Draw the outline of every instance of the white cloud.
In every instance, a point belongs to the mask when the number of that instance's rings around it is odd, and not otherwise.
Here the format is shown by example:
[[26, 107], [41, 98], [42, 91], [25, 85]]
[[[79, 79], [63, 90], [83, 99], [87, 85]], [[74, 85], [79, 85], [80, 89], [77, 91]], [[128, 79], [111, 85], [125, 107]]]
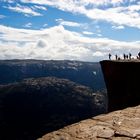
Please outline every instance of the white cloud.
[[[115, 24], [120, 25], [124, 25], [126, 26], [140, 28], [140, 16], [139, 12], [140, 8], [140, 4], [139, 3], [135, 4], [133, 4], [134, 0], [62, 0], [39, 0], [40, 1], [32, 0], [21, 0], [22, 2], [39, 4], [44, 5], [44, 4], [47, 5], [54, 7], [55, 7], [61, 10], [70, 12], [75, 13], [82, 14], [86, 16], [91, 19], [96, 20], [101, 20], [109, 22]], [[104, 5], [104, 9], [99, 8]], [[135, 0], [136, 3], [139, 0]], [[129, 5], [127, 4], [128, 2], [129, 4]], [[88, 7], [90, 8], [87, 8]]]
[[102, 37], [102, 34], [98, 33], [97, 35], [98, 37]]
[[10, 6], [5, 6], [3, 7], [13, 11], [20, 13], [22, 13], [26, 16], [43, 16], [41, 14], [35, 11], [29, 7], [20, 5], [21, 4], [17, 4], [15, 7], [8, 5]]
[[14, 3], [16, 1], [12, 0], [0, 0], [0, 1], [10, 3]]
[[91, 38], [85, 37], [75, 32], [72, 32], [67, 30], [62, 26], [61, 25], [45, 29], [37, 30], [18, 29], [1, 25], [0, 26], [0, 59], [16, 59], [14, 58], [21, 59], [54, 59], [64, 59], [90, 61], [98, 61], [103, 59], [107, 59], [108, 55], [108, 52], [116, 54], [116, 53], [119, 55], [123, 53], [132, 52], [132, 54], [136, 55], [140, 48], [140, 41], [129, 42], [119, 41], [109, 39], [105, 38]]
[[99, 28], [95, 31], [97, 32], [92, 33], [94, 32], [84, 31], [83, 30], [82, 34], [87, 35], [95, 35], [99, 37], [101, 37], [102, 36], [101, 31]]
[[49, 25], [47, 23], [43, 25], [43, 27], [47, 27]]
[[23, 26], [29, 28], [32, 26], [32, 23], [28, 23]]
[[96, 57], [103, 57], [104, 55], [105, 54], [99, 51], [97, 51], [92, 54], [92, 55]]
[[5, 18], [7, 16], [1, 15], [0, 14], [0, 19]]
[[82, 33], [86, 35], [93, 35], [94, 33], [93, 32], [83, 31]]
[[129, 10], [130, 6], [126, 8], [122, 7], [114, 8], [110, 8], [106, 10], [98, 9], [89, 10], [87, 11], [86, 9], [85, 13], [89, 18], [99, 20], [104, 20], [108, 22], [120, 25], [125, 25], [127, 26], [140, 28], [140, 15], [135, 11], [134, 10], [132, 11]]
[[33, 9], [37, 10], [36, 9], [47, 11], [47, 8], [44, 6], [34, 5], [33, 8]]
[[65, 26], [78, 27], [82, 25], [76, 22], [69, 21], [65, 21], [62, 19], [56, 19], [56, 23], [57, 22], [61, 25]]
[[43, 48], [47, 46], [46, 42], [47, 41], [43, 40], [40, 39], [37, 43], [37, 45], [36, 46], [40, 48]]
[[124, 26], [120, 25], [118, 26], [112, 26], [112, 30], [113, 29], [119, 30], [124, 29]]
[[119, 5], [125, 2], [126, 3], [128, 1], [131, 3], [133, 1], [128, 0], [63, 0], [64, 1], [60, 0], [55, 1], [57, 0], [38, 0], [40, 1], [32, 0], [20, 0], [23, 2], [29, 3], [30, 1], [30, 3], [45, 4], [53, 6], [60, 6], [62, 4], [77, 5], [81, 6], [82, 5], [86, 6], [91, 5], [96, 6], [100, 6], [105, 5], [103, 6], [112, 5]]

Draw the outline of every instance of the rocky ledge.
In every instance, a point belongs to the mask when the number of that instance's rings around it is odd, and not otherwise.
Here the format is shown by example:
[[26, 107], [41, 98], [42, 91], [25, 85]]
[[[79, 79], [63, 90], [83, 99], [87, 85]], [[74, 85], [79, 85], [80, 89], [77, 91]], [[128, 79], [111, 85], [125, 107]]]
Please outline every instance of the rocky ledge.
[[57, 131], [52, 132], [45, 135], [41, 138], [37, 139], [40, 140], [98, 140], [96, 139], [101, 140], [107, 139], [112, 140], [136, 140], [140, 139], [140, 105], [132, 108], [126, 108], [126, 109], [113, 112], [110, 113], [105, 115], [101, 115], [96, 117], [85, 120], [63, 128]]
[[112, 111], [123, 109], [127, 107], [132, 107], [136, 106], [140, 104], [140, 86], [138, 81], [140, 81], [140, 60], [123, 60], [119, 61], [105, 60], [100, 62], [102, 67], [103, 72], [106, 85], [107, 89], [108, 97], [108, 110], [109, 112]]

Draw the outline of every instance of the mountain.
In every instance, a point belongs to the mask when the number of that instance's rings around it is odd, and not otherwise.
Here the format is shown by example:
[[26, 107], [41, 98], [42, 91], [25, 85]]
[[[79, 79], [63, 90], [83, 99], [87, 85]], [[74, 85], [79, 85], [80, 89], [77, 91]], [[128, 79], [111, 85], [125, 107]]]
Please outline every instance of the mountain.
[[[0, 139], [5, 140], [33, 140], [40, 137], [46, 133], [56, 130], [65, 126], [96, 115], [102, 113], [106, 111], [105, 95], [98, 93], [93, 93], [93, 90], [91, 88], [80, 85], [68, 80], [52, 77], [45, 77], [43, 78], [32, 78], [26, 79], [22, 81], [6, 85], [1, 85], [0, 88]], [[15, 67], [11, 66], [14, 70], [17, 65], [17, 62]]]
[[104, 82], [101, 68], [99, 63], [88, 62], [74, 61], [63, 60], [61, 61], [47, 60], [49, 61], [41, 60], [0, 60], [0, 84], [5, 84], [14, 82], [18, 82], [26, 78], [33, 78], [44, 77], [53, 76], [55, 77], [68, 79], [75, 82], [89, 87], [93, 89], [94, 89], [94, 91], [100, 90], [105, 88], [105, 86]]

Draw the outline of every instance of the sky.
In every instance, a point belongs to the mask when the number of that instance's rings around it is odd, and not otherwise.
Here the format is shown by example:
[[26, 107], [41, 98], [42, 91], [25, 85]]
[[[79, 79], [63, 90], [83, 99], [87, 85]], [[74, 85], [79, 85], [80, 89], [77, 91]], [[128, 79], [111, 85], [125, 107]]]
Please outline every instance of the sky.
[[134, 58], [140, 50], [140, 0], [0, 0], [0, 59], [34, 59], [57, 60], [75, 60], [96, 62], [100, 61], [104, 59], [108, 59], [108, 54], [111, 53], [114, 59], [115, 54], [121, 57], [123, 56], [123, 53], [127, 54], [131, 52]]

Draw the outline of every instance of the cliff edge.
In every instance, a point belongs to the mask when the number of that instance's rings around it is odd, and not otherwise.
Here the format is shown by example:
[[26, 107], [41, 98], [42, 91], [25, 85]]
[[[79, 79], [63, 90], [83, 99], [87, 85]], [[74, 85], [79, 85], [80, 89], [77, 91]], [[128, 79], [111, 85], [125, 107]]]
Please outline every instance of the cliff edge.
[[103, 140], [107, 139], [112, 140], [139, 140], [140, 138], [140, 106], [136, 106], [138, 107], [129, 108], [122, 110], [113, 112], [105, 115], [101, 115], [90, 119], [85, 120], [80, 122], [66, 127], [57, 131], [52, 132], [45, 135], [37, 140]]
[[115, 61], [105, 60], [100, 62], [102, 69], [106, 85], [108, 94], [108, 111], [112, 111], [129, 107], [135, 106], [140, 104], [140, 87], [139, 83], [140, 77], [140, 60], [125, 60]]
[[[103, 72], [106, 85], [108, 93], [108, 111], [118, 110], [105, 115], [102, 115], [85, 120], [63, 128], [63, 129], [49, 133], [38, 139], [39, 140], [93, 140], [103, 140], [107, 139], [112, 140], [139, 140], [140, 138], [140, 105], [138, 106], [137, 106], [136, 105], [140, 104], [140, 91], [139, 85], [140, 75], [140, 62], [139, 60], [113, 61], [106, 60], [100, 62], [102, 67]], [[126, 109], [122, 110], [119, 110], [124, 108], [126, 108]], [[130, 107], [132, 108], [128, 108], [125, 107]]]

